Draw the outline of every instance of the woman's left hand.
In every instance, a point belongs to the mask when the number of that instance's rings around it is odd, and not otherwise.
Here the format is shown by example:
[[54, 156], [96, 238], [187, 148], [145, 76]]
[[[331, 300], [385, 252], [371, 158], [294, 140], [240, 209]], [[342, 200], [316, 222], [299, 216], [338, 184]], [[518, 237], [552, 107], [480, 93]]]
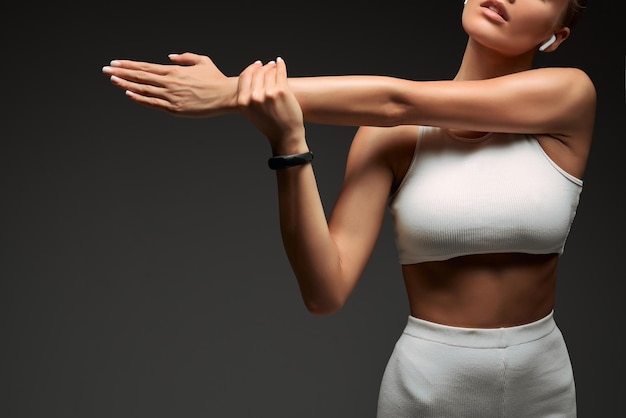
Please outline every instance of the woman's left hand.
[[129, 98], [135, 102], [152, 108], [165, 111], [175, 116], [192, 118], [211, 117], [236, 111], [237, 77], [226, 77], [209, 57], [187, 52], [188, 53], [170, 55], [170, 59], [174, 64], [168, 65], [129, 60], [113, 60], [109, 66], [104, 66], [102, 70], [105, 75], [110, 77], [112, 84], [124, 90]]

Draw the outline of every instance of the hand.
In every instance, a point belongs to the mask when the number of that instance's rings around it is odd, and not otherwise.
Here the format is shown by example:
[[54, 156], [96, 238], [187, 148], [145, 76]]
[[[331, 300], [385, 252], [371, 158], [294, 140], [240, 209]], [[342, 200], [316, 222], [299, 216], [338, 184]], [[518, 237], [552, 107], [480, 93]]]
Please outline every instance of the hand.
[[128, 97], [139, 104], [168, 112], [176, 116], [197, 118], [214, 116], [235, 111], [236, 107], [237, 79], [225, 76], [217, 67], [209, 57], [190, 53], [169, 55], [170, 60], [176, 65], [157, 64], [127, 60], [113, 60], [109, 66], [102, 67], [103, 74], [110, 76], [111, 82], [118, 87], [125, 90]]
[[278, 58], [276, 62], [272, 61], [263, 66], [259, 60], [247, 67], [239, 76], [237, 102], [240, 112], [250, 120], [268, 139], [275, 154], [292, 154], [306, 151], [305, 132], [302, 110], [295, 96], [288, 86], [286, 65], [283, 59]]

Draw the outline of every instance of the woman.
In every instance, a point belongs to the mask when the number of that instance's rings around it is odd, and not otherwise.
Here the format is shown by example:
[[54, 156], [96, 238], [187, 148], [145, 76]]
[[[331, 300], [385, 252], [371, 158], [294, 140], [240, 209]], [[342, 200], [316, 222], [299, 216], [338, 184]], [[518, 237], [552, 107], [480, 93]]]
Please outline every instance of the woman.
[[[461, 21], [469, 39], [455, 79], [423, 82], [378, 76], [348, 76], [287, 78], [285, 61], [251, 64], [237, 77], [225, 77], [208, 57], [188, 53], [170, 57], [177, 65], [161, 65], [131, 61], [114, 61], [102, 71], [135, 102], [186, 117], [207, 117], [238, 111], [250, 119], [268, 138], [273, 155], [269, 166], [276, 170], [279, 199], [280, 223], [284, 245], [307, 308], [314, 314], [330, 314], [340, 309], [355, 287], [374, 248], [387, 208], [393, 212], [397, 245], [411, 312], [389, 361], [379, 390], [378, 417], [576, 417], [575, 384], [566, 345], [553, 316], [558, 261], [575, 215], [593, 134], [596, 99], [594, 86], [585, 73], [575, 68], [532, 68], [537, 52], [553, 52], [566, 40], [584, 5], [581, 0], [466, 0]], [[303, 122], [360, 126], [350, 147], [343, 186], [328, 221], [319, 198]]]

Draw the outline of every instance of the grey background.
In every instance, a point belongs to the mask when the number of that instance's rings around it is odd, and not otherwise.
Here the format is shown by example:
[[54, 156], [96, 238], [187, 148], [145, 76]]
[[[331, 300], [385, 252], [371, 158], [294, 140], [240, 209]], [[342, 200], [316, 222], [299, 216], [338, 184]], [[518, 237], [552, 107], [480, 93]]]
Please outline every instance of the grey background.
[[[0, 417], [374, 417], [380, 375], [409, 313], [388, 218], [367, 271], [343, 310], [331, 317], [313, 317], [306, 312], [280, 242], [274, 176], [265, 166], [270, 147], [248, 122], [234, 115], [205, 120], [181, 119], [132, 103], [101, 74], [101, 67], [117, 57], [167, 63], [167, 53], [191, 51], [211, 56], [226, 74], [235, 75], [251, 62], [284, 56], [291, 76], [338, 74], [379, 74], [418, 79], [452, 78], [457, 68], [466, 39], [460, 27], [461, 1], [363, 4], [357, 9], [321, 4], [232, 4], [82, 3], [69, 7], [54, 5], [9, 6], [3, 14], [2, 111], [0, 154], [0, 326]], [[539, 65], [573, 65], [585, 69], [596, 83], [599, 98], [596, 134], [578, 213], [561, 263], [556, 317], [568, 342], [577, 380], [580, 418], [617, 416], [624, 392], [623, 327], [623, 218], [619, 200], [623, 188], [624, 120], [624, 43], [610, 2], [593, 1], [579, 27], [557, 53], [540, 57]], [[324, 205], [329, 213], [340, 186], [345, 158], [355, 128], [308, 125], [308, 135]]]

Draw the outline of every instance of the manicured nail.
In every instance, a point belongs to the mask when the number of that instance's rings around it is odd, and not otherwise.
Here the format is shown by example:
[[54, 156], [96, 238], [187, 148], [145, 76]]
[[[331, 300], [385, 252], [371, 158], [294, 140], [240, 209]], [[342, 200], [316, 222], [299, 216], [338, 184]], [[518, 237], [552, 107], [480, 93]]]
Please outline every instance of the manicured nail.
[[122, 80], [118, 77], [113, 75], [110, 78], [111, 82], [118, 83]]
[[283, 60], [280, 56], [276, 58], [277, 63], [278, 62], [282, 62]]
[[108, 66], [104, 66], [102, 69], [102, 72], [105, 74], [111, 74], [112, 72], [112, 68]]
[[129, 97], [133, 97], [134, 95], [134, 93], [128, 90], [126, 90], [125, 93], [125, 95]]
[[116, 67], [122, 66], [121, 65], [121, 63], [119, 61], [115, 60], [114, 60], [110, 62], [110, 65]]

